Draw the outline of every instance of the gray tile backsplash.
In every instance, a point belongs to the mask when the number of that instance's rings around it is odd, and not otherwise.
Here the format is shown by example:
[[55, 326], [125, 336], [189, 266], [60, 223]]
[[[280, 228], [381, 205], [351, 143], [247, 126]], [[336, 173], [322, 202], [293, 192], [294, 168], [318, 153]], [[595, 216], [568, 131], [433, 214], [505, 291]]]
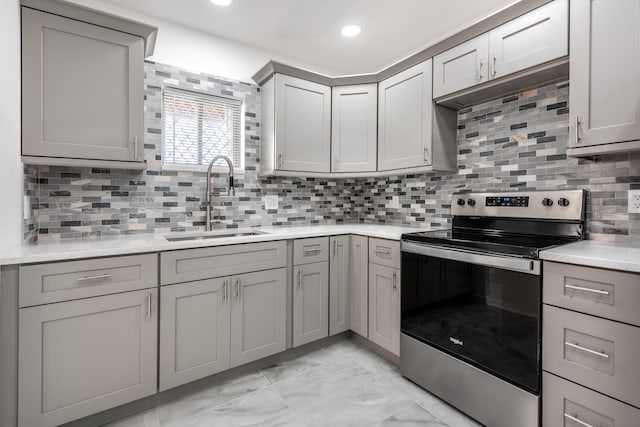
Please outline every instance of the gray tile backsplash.
[[[590, 191], [588, 215], [590, 238], [622, 240], [640, 237], [640, 214], [626, 214], [627, 189], [640, 187], [640, 154], [604, 156], [596, 162], [565, 157], [568, 134], [568, 83], [560, 83], [509, 96], [458, 111], [458, 172], [454, 174], [425, 174], [349, 180], [258, 178], [259, 156], [259, 88], [254, 85], [187, 71], [149, 61], [145, 65], [145, 159], [149, 167], [145, 171], [37, 166], [24, 166], [25, 195], [30, 197], [31, 205], [23, 224], [25, 241], [77, 238], [125, 234], [199, 230], [204, 229], [204, 211], [201, 206], [205, 191], [205, 173], [163, 171], [161, 163], [161, 88], [164, 83], [242, 98], [246, 102], [245, 131], [245, 175], [237, 177], [236, 197], [223, 196], [226, 177], [214, 175], [214, 216], [222, 222], [217, 227], [327, 224], [352, 222], [398, 224], [417, 226], [448, 224], [451, 193], [455, 191], [558, 189], [584, 188]], [[265, 211], [262, 198], [266, 195], [279, 195], [279, 210]], [[392, 195], [399, 196], [400, 209], [391, 208]]]

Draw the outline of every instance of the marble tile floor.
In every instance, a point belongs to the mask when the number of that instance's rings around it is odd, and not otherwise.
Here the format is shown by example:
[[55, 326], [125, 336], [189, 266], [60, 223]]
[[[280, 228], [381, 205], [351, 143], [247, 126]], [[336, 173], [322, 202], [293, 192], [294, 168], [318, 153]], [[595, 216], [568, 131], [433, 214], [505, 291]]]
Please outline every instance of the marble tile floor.
[[217, 427], [252, 426], [313, 427], [380, 426], [479, 427], [480, 425], [432, 395], [402, 377], [397, 367], [351, 340], [345, 340], [266, 369], [247, 374], [145, 412], [108, 425], [108, 427]]

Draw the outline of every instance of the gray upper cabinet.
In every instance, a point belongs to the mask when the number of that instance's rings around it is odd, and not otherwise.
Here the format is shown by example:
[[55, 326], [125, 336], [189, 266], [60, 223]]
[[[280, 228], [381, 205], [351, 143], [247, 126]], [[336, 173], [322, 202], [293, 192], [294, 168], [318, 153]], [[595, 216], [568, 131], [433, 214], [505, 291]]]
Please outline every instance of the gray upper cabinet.
[[368, 84], [332, 87], [332, 138], [331, 143], [332, 159], [331, 172], [376, 172], [377, 134], [377, 84]]
[[264, 84], [261, 90], [262, 125], [261, 130], [261, 174], [277, 175], [277, 172], [311, 172], [330, 173], [331, 87], [280, 74], [276, 74], [273, 78]]
[[157, 336], [158, 330], [157, 289], [149, 289], [20, 309], [19, 315], [19, 360], [18, 415], [20, 427], [34, 427], [55, 426], [145, 397], [156, 393], [157, 377]]
[[568, 55], [568, 0], [555, 0], [494, 29], [489, 32], [490, 62], [489, 61], [490, 78], [497, 78]]
[[570, 43], [571, 56], [570, 61], [570, 105], [572, 115], [568, 155], [578, 156], [640, 149], [640, 34], [640, 0], [584, 0], [571, 2]]
[[430, 59], [379, 83], [378, 142], [378, 170], [382, 171], [427, 166], [431, 164], [432, 154], [431, 146], [433, 105], [432, 104], [432, 60]]
[[112, 167], [143, 168], [143, 75], [144, 39], [138, 36], [23, 7], [22, 16], [22, 153], [24, 162], [91, 166], [111, 161]]
[[489, 47], [489, 38], [488, 33], [479, 36], [437, 55], [433, 59], [434, 63], [433, 88], [433, 97], [435, 98], [467, 88], [488, 81], [489, 75], [488, 67]]
[[350, 248], [352, 236], [346, 235], [341, 236], [332, 236], [330, 239], [330, 252], [331, 250], [329, 269], [330, 269], [329, 288], [329, 335], [333, 335], [350, 329], [350, 271], [352, 267]]
[[[568, 0], [555, 0], [504, 24], [435, 56], [434, 61], [434, 98], [438, 98], [471, 88], [476, 85], [516, 73], [520, 71], [564, 57], [568, 54]], [[539, 78], [544, 79], [544, 74]], [[554, 78], [551, 74], [548, 78]]]

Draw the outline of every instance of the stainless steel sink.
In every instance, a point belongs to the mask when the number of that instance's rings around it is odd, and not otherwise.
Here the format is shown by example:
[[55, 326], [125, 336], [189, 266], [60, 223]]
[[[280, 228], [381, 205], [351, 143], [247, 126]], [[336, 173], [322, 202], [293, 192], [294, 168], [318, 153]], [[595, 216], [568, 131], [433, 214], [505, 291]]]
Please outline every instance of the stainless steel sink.
[[225, 238], [247, 236], [252, 236], [268, 234], [267, 232], [259, 230], [221, 230], [219, 231], [203, 232], [195, 234], [179, 234], [165, 235], [166, 240], [172, 242], [215, 239], [220, 238]]

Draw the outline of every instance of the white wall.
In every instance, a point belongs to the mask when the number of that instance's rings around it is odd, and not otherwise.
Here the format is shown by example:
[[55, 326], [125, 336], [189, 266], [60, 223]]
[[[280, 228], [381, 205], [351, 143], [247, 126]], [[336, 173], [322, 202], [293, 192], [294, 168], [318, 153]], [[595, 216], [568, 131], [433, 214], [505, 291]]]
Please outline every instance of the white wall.
[[251, 82], [251, 76], [270, 60], [281, 62], [301, 68], [311, 69], [317, 72], [331, 75], [336, 73], [283, 55], [219, 37], [131, 10], [100, 0], [69, 0], [81, 5], [142, 22], [158, 27], [158, 35], [154, 55], [146, 59], [191, 70], [247, 82]]
[[22, 168], [20, 160], [20, 95], [20, 25], [19, 0], [0, 0], [0, 52], [2, 56], [0, 68], [0, 81], [2, 85], [3, 98], [0, 104], [0, 200], [2, 204], [0, 208], [0, 250], [19, 245], [22, 240]]

